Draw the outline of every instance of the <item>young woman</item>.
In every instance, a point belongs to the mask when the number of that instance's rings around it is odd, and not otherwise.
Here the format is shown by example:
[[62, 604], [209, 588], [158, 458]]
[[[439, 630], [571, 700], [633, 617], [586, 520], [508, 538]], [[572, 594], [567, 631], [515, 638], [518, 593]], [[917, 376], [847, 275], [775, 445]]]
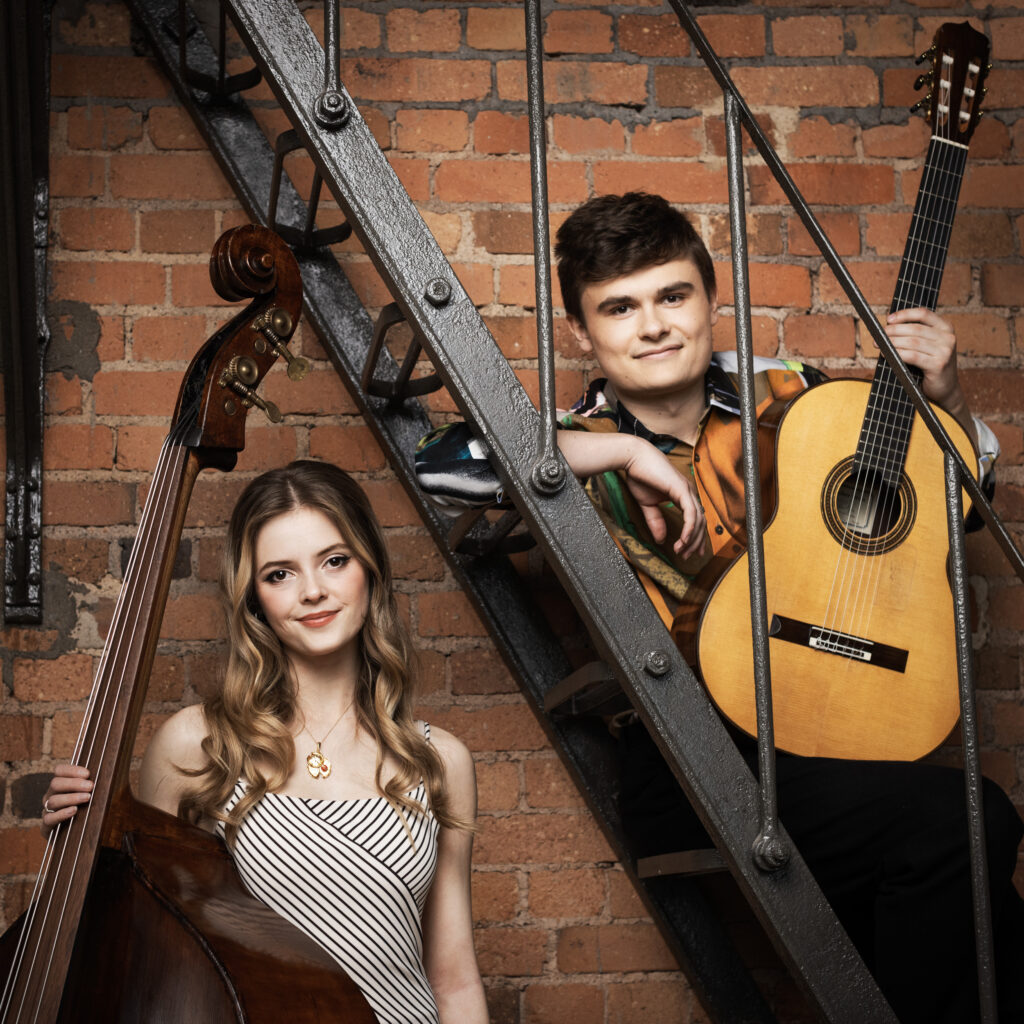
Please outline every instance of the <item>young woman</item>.
[[[229, 657], [221, 696], [177, 712], [156, 733], [143, 759], [139, 796], [145, 801], [223, 835], [249, 890], [320, 943], [358, 984], [382, 1024], [476, 1024], [488, 1018], [473, 948], [469, 888], [475, 781], [470, 753], [454, 736], [412, 718], [411, 643], [398, 613], [384, 540], [365, 494], [345, 472], [328, 464], [301, 460], [252, 480], [236, 504], [229, 527], [223, 584], [228, 606]], [[83, 768], [60, 766], [45, 797], [43, 827], [49, 829], [74, 815], [92, 788]]]

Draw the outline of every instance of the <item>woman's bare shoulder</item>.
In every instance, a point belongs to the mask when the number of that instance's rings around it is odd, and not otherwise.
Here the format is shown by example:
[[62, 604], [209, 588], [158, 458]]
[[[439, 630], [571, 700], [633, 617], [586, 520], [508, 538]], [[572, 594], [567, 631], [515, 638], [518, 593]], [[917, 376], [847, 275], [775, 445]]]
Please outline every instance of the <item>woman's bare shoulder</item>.
[[185, 779], [180, 769], [194, 770], [206, 767], [207, 758], [202, 746], [208, 731], [203, 705], [192, 705], [178, 711], [163, 723], [151, 739], [142, 761], [139, 779], [139, 799], [175, 814], [184, 788]]
[[461, 813], [465, 814], [467, 809], [472, 808], [471, 814], [475, 814], [476, 792], [475, 771], [471, 753], [464, 743], [447, 730], [431, 725], [430, 730], [430, 742], [435, 748], [440, 756], [445, 769], [447, 785], [454, 805], [459, 807]]
[[201, 767], [207, 761], [201, 745], [209, 733], [204, 704], [194, 704], [186, 707], [175, 713], [163, 723], [154, 735], [147, 750], [147, 757], [152, 751], [161, 757], [172, 761], [180, 767], [191, 768]]

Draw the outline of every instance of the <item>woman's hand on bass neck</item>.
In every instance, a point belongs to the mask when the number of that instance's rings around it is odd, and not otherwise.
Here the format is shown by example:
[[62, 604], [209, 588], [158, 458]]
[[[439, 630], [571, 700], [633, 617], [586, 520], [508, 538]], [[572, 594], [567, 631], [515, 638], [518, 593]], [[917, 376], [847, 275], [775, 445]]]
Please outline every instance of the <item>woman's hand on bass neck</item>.
[[58, 764], [43, 800], [41, 832], [46, 838], [62, 822], [70, 820], [76, 814], [79, 807], [88, 802], [91, 797], [93, 785], [86, 768], [71, 764]]

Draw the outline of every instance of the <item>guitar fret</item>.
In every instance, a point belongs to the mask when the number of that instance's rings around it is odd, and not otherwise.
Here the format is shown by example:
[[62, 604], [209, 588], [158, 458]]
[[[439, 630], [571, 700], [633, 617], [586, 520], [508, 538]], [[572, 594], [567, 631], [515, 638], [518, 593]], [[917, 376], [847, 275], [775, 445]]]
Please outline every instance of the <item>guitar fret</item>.
[[[940, 238], [934, 240], [914, 234], [910, 235], [911, 245], [928, 244], [937, 247], [944, 248], [943, 239], [947, 240], [952, 231], [943, 231]], [[937, 225], [943, 228], [950, 227], [947, 222], [927, 217], [922, 217], [921, 220], [926, 223]]]
[[[890, 412], [886, 411], [880, 414], [885, 417], [884, 422], [888, 424], [911, 423], [913, 419], [913, 412], [904, 412], [898, 411]], [[876, 408], [871, 408], [869, 405], [868, 413], [874, 413], [877, 420], [880, 411]]]

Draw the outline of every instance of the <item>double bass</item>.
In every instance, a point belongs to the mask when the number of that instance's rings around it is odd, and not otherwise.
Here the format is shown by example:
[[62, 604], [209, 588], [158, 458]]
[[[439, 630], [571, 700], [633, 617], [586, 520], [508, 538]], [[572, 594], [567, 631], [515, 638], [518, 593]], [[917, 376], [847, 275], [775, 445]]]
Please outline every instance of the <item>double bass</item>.
[[0, 975], [5, 981], [0, 1010], [1, 1024], [142, 1024], [193, 1022], [340, 1022], [374, 1024], [376, 1018], [353, 981], [319, 945], [245, 891], [221, 839], [134, 799], [128, 782], [131, 758], [189, 497], [201, 469], [231, 470], [244, 446], [244, 420], [253, 404], [280, 420], [278, 409], [256, 394], [260, 382], [279, 355], [287, 359], [291, 377], [300, 377], [303, 364], [286, 349], [301, 312], [301, 280], [295, 259], [280, 238], [265, 228], [249, 225], [227, 231], [213, 248], [209, 267], [214, 288], [225, 300], [251, 303], [204, 344], [188, 368], [152, 482], [73, 758], [88, 769], [95, 785], [90, 802], [50, 834], [30, 907], [0, 940]]

